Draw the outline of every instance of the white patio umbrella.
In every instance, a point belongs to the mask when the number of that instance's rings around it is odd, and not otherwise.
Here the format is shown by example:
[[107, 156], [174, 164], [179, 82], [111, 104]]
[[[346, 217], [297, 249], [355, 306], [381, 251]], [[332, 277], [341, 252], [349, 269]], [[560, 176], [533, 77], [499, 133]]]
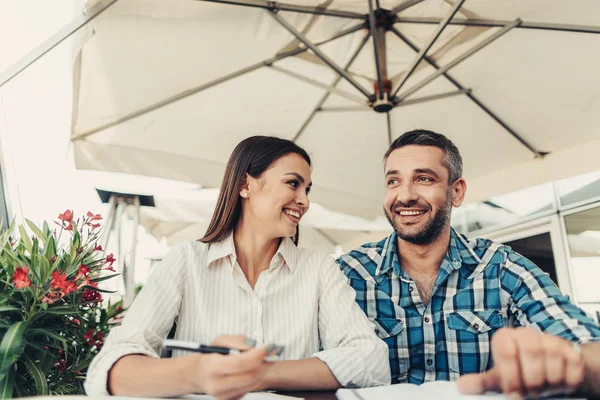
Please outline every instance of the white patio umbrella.
[[[176, 196], [154, 196], [155, 207], [141, 207], [139, 211], [140, 215], [140, 224], [145, 227], [148, 232], [159, 239], [165, 238], [168, 244], [172, 245], [185, 240], [197, 240], [203, 236], [207, 228], [215, 206], [218, 194], [218, 189], [203, 189]], [[321, 206], [313, 204], [301, 222], [300, 227], [300, 245], [316, 250], [331, 253], [342, 250], [347, 251], [368, 241], [377, 241], [390, 234], [391, 227], [384, 217], [374, 221], [366, 220], [362, 218], [329, 211]], [[136, 210], [129, 209], [130, 214], [133, 218]]]
[[369, 218], [381, 215], [383, 179], [381, 158], [392, 138], [410, 129], [427, 128], [445, 134], [457, 144], [464, 156], [469, 201], [483, 200], [502, 193], [600, 168], [596, 158], [600, 150], [600, 80], [596, 79], [600, 60], [600, 4], [595, 0], [522, 0], [518, 1], [460, 0], [328, 0], [322, 3], [306, 0], [292, 0], [289, 4], [259, 0], [198, 1], [194, 0], [122, 0], [103, 4], [110, 7], [92, 21], [94, 33], [81, 50], [76, 61], [72, 136], [78, 168], [116, 171], [195, 182], [207, 187], [219, 186], [226, 161], [235, 144], [249, 135], [266, 134], [292, 139], [308, 150], [314, 161], [314, 201], [332, 210]]

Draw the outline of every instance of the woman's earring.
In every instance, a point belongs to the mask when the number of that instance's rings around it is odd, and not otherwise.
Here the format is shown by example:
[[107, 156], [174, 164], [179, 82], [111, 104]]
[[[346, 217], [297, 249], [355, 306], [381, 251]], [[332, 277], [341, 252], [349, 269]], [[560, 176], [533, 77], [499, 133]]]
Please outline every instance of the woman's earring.
[[247, 197], [247, 193], [245, 192], [244, 192], [240, 194], [242, 195], [241, 196], [245, 198]]

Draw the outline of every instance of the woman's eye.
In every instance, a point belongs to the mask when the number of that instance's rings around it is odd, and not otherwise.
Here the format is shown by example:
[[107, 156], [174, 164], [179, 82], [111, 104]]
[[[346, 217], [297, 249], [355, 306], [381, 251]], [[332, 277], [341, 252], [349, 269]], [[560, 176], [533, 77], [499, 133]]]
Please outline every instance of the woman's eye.
[[297, 188], [299, 184], [298, 181], [291, 181], [287, 183], [290, 184], [293, 188]]

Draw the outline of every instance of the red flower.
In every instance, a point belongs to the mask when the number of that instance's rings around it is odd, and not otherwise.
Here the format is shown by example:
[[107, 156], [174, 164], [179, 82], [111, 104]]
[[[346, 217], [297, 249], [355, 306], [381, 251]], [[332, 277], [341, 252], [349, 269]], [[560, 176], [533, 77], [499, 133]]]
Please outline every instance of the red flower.
[[78, 273], [75, 278], [75, 281], [79, 280], [79, 279], [87, 277], [88, 275], [91, 271], [92, 270], [83, 264], [82, 263], [79, 267]]
[[90, 280], [89, 277], [85, 277], [84, 284], [84, 285], [89, 286], [95, 288], [97, 288], [98, 284], [95, 282]]
[[94, 221], [101, 220], [102, 218], [100, 214], [95, 214], [95, 216], [92, 212], [88, 211], [87, 214], [87, 215], [90, 219], [90, 221]]
[[93, 251], [101, 251], [103, 250], [101, 245], [98, 245], [94, 247]]
[[23, 289], [28, 287], [32, 284], [28, 277], [28, 271], [29, 271], [28, 267], [24, 266], [21, 268], [22, 267], [16, 268], [16, 269], [13, 275], [13, 282], [16, 289]]
[[89, 345], [91, 340], [92, 342], [93, 340], [94, 335], [94, 331], [93, 329], [89, 329], [84, 335], [84, 337], [88, 343]]
[[112, 267], [112, 265], [116, 260], [113, 255], [113, 253], [110, 253], [106, 258], [105, 263], [110, 263], [110, 267]]
[[92, 224], [91, 227], [92, 230], [94, 230], [100, 227], [102, 225], [100, 224]]
[[104, 332], [100, 331], [94, 333], [94, 329], [90, 329], [84, 334], [84, 339], [85, 337], [86, 341], [89, 346], [95, 346], [99, 349], [101, 348], [104, 342]]
[[66, 274], [62, 273], [62, 275], [59, 271], [55, 271], [54, 273], [53, 271], [52, 278], [50, 284], [50, 288], [53, 289], [57, 289], [62, 290], [67, 284], [67, 279]]
[[89, 289], [85, 289], [80, 299], [81, 302], [94, 304], [98, 304], [102, 302], [103, 300], [101, 294], [97, 291]]
[[[52, 279], [50, 283], [50, 288], [61, 293], [58, 297], [61, 297], [77, 290], [78, 288], [76, 283], [67, 279], [66, 274], [55, 271], [52, 275]], [[52, 294], [49, 299], [54, 300]]]
[[77, 318], [73, 318], [72, 317], [71, 322], [74, 324], [78, 326], [80, 326], [80, 322]]
[[66, 210], [64, 213], [60, 214], [59, 214], [58, 218], [63, 221], [67, 222], [71, 222], [73, 218], [73, 212], [70, 210]]

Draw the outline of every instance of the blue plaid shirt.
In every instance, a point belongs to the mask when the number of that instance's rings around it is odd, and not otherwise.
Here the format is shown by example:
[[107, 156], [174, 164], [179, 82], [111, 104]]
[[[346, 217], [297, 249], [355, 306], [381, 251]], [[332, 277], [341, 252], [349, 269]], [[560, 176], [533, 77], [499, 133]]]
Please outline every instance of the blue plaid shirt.
[[435, 380], [457, 380], [462, 374], [486, 371], [491, 367], [490, 339], [494, 332], [504, 326], [529, 326], [543, 332], [559, 336], [576, 343], [600, 340], [600, 329], [593, 320], [564, 296], [544, 272], [528, 260], [506, 246], [482, 239], [470, 240], [452, 230], [449, 249], [440, 267], [430, 301], [426, 306], [421, 300], [414, 281], [402, 270], [397, 253], [397, 237], [395, 233], [379, 242], [367, 244], [340, 257], [337, 261], [356, 292], [356, 301], [375, 326], [377, 334], [388, 344], [392, 383], [422, 383]]

